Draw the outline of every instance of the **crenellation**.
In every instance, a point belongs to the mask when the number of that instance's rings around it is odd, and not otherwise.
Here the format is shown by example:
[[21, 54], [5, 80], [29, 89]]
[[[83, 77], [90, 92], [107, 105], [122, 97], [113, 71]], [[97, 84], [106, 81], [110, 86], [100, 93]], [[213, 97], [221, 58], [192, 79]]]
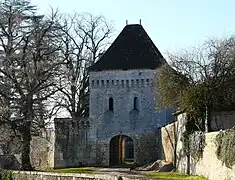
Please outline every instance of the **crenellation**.
[[131, 87], [133, 88], [148, 87], [152, 87], [154, 86], [153, 81], [153, 79], [151, 79], [147, 78], [147, 79], [120, 79], [113, 80], [115, 79], [109, 80], [103, 80], [105, 79], [100, 80], [96, 80], [96, 82], [95, 84], [95, 80], [91, 80], [91, 82], [90, 86], [93, 88], [101, 88], [105, 87], [116, 88], [127, 88]]

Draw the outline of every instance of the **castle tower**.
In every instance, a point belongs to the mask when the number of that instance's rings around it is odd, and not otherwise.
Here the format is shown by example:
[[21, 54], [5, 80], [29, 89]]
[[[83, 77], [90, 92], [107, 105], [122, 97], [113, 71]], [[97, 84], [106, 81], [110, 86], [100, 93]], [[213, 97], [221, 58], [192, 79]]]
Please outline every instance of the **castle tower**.
[[167, 121], [171, 120], [171, 110], [156, 111], [156, 78], [160, 68], [165, 62], [164, 58], [152, 41], [142, 26], [138, 24], [126, 25], [119, 35], [110, 47], [90, 69], [90, 120], [92, 118], [93, 128], [96, 132], [96, 155], [97, 163], [104, 165], [114, 165], [121, 164], [129, 160], [139, 164], [147, 163], [158, 158], [158, 138], [156, 132], [157, 127], [164, 125]]

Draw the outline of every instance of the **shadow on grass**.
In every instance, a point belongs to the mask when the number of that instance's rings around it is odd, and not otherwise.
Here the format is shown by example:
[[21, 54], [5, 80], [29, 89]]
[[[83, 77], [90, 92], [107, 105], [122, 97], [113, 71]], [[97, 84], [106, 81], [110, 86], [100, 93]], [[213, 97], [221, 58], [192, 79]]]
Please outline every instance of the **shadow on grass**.
[[96, 168], [94, 167], [81, 167], [77, 168], [70, 168], [56, 169], [48, 170], [47, 172], [63, 173], [90, 173], [96, 170]]
[[170, 180], [182, 180], [180, 179], [187, 180], [206, 180], [208, 179], [202, 176], [196, 176], [186, 175], [175, 172], [152, 172], [150, 173], [146, 176], [153, 178], [159, 179]]

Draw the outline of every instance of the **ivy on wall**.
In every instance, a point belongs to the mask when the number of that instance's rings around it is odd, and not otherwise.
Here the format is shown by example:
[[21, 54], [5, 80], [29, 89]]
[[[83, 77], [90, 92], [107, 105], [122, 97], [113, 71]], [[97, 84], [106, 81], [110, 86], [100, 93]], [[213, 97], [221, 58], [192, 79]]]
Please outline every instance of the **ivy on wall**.
[[183, 132], [181, 142], [182, 140], [183, 147], [183, 151], [186, 155], [190, 155], [192, 156], [194, 160], [198, 161], [199, 159], [203, 157], [203, 153], [205, 145], [205, 132], [199, 131], [198, 130], [193, 124], [193, 122], [189, 121], [186, 124], [186, 130], [187, 131]]
[[226, 131], [222, 131], [216, 136], [215, 143], [217, 148], [216, 153], [218, 159], [222, 161], [223, 165], [224, 163], [226, 167], [231, 168], [235, 163], [235, 155], [234, 157], [235, 151], [235, 127], [233, 127], [233, 128], [225, 130]]

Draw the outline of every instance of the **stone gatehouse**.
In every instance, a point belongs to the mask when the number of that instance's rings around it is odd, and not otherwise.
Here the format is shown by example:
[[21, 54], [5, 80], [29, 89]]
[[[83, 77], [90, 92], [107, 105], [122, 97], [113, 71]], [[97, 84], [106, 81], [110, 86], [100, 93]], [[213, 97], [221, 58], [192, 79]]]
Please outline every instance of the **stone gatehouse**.
[[110, 47], [100, 58], [94, 65], [89, 68], [89, 75], [90, 97], [89, 101], [90, 107], [89, 118], [67, 119], [55, 119], [55, 132], [56, 136], [55, 149], [55, 167], [69, 167], [78, 166], [82, 164], [89, 165], [98, 165], [102, 166], [119, 165], [125, 163], [131, 163], [142, 164], [150, 162], [160, 158], [160, 150], [161, 144], [160, 133], [157, 129], [172, 120], [172, 110], [168, 109], [156, 110], [156, 105], [158, 98], [156, 95], [156, 78], [162, 65], [165, 61], [162, 55], [150, 38], [142, 26], [138, 24], [126, 25]]

